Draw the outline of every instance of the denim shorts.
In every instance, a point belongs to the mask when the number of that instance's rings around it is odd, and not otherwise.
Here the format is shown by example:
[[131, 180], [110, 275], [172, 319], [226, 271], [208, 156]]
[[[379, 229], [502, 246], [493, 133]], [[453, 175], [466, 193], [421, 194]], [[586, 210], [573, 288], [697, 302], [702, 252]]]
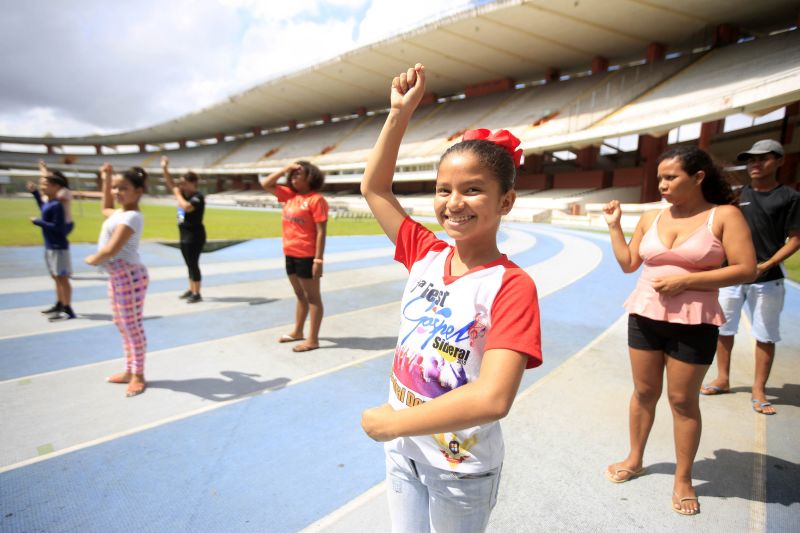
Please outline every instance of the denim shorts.
[[738, 285], [723, 288], [719, 290], [719, 301], [725, 315], [726, 323], [720, 327], [719, 335], [732, 336], [737, 333], [742, 310], [744, 309], [751, 323], [751, 334], [757, 341], [765, 343], [777, 343], [780, 339], [780, 314], [783, 308], [785, 294], [784, 279], [779, 279], [766, 282]]

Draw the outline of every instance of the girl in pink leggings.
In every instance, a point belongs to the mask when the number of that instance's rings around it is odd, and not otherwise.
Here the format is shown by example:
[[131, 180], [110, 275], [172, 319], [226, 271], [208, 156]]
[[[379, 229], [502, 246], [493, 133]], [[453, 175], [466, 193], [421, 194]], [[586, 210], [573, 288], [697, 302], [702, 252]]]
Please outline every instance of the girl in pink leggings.
[[[101, 229], [97, 253], [85, 258], [89, 265], [99, 265], [109, 273], [109, 292], [114, 320], [123, 338], [123, 346], [126, 357], [126, 368], [124, 372], [112, 375], [106, 379], [111, 383], [127, 384], [126, 397], [136, 396], [144, 392], [146, 385], [144, 377], [144, 356], [146, 349], [146, 340], [143, 324], [143, 307], [148, 281], [147, 269], [141, 262], [138, 251], [144, 220], [139, 208], [139, 201], [144, 192], [147, 174], [141, 167], [133, 167], [121, 174], [114, 174], [111, 165], [105, 164], [100, 170], [103, 186], [103, 214], [107, 217]], [[122, 207], [114, 210], [114, 200]]]

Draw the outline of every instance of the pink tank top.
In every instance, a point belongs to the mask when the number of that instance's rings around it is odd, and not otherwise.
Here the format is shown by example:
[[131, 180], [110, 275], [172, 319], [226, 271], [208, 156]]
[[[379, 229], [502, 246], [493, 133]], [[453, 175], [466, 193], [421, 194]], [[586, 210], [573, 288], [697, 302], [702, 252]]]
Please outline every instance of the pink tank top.
[[702, 323], [720, 325], [725, 322], [723, 313], [718, 301], [718, 290], [687, 290], [672, 296], [661, 295], [652, 288], [652, 280], [674, 275], [712, 270], [720, 267], [725, 257], [722, 242], [711, 232], [715, 208], [711, 208], [707, 223], [697, 228], [685, 241], [670, 249], [663, 244], [658, 234], [657, 226], [663, 210], [659, 213], [640, 243], [639, 253], [643, 260], [644, 268], [636, 287], [624, 304], [625, 309], [630, 313], [657, 320], [683, 324], [698, 324]]

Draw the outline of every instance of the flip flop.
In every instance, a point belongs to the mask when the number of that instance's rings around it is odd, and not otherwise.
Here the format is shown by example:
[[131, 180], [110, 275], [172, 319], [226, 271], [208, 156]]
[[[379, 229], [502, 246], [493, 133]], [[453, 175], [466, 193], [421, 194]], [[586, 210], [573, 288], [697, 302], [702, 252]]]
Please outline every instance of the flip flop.
[[133, 397], [142, 394], [144, 391], [145, 393], [146, 385], [143, 381], [139, 383], [130, 383], [126, 390], [126, 397]]
[[[617, 484], [626, 482], [640, 476], [645, 472], [645, 468], [643, 467], [637, 471], [619, 467], [615, 469], [613, 474], [606, 468], [605, 474], [607, 479], [613, 483]], [[618, 476], [622, 472], [626, 472], [630, 475], [623, 479], [616, 479], [615, 476]]]
[[772, 406], [771, 402], [767, 401], [761, 402], [760, 400], [752, 399], [751, 401], [753, 410], [758, 413], [769, 416], [776, 414], [776, 412], [764, 412], [764, 407]]
[[280, 337], [278, 341], [280, 343], [286, 343], [300, 341], [304, 340], [304, 338], [302, 337], [294, 337], [290, 335], [286, 334]]
[[106, 380], [108, 383], [119, 384], [126, 384], [130, 382], [130, 376], [125, 373], [118, 373], [107, 377]]
[[298, 353], [312, 351], [320, 348], [318, 346], [300, 345], [293, 347], [292, 351]]
[[720, 387], [712, 385], [705, 385], [700, 389], [700, 394], [710, 396], [724, 394], [730, 392], [730, 389], [723, 389]]
[[684, 501], [694, 500], [699, 502], [698, 497], [678, 497], [677, 493], [673, 493], [674, 497], [679, 499], [678, 507], [676, 509], [675, 503], [671, 503], [671, 507], [673, 511], [679, 514], [686, 516], [694, 516], [700, 513], [700, 509], [687, 511], [683, 510], [682, 505]]

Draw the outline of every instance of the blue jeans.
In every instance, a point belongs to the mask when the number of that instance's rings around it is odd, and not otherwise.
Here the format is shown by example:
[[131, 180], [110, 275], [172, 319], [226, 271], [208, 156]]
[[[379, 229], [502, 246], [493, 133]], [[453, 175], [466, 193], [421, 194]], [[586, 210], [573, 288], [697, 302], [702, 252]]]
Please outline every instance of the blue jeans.
[[387, 489], [393, 533], [441, 533], [450, 532], [459, 533], [482, 532], [486, 529], [491, 512], [496, 503], [501, 467], [485, 472], [474, 474], [463, 474], [440, 469], [414, 461], [394, 452], [386, 452]]

